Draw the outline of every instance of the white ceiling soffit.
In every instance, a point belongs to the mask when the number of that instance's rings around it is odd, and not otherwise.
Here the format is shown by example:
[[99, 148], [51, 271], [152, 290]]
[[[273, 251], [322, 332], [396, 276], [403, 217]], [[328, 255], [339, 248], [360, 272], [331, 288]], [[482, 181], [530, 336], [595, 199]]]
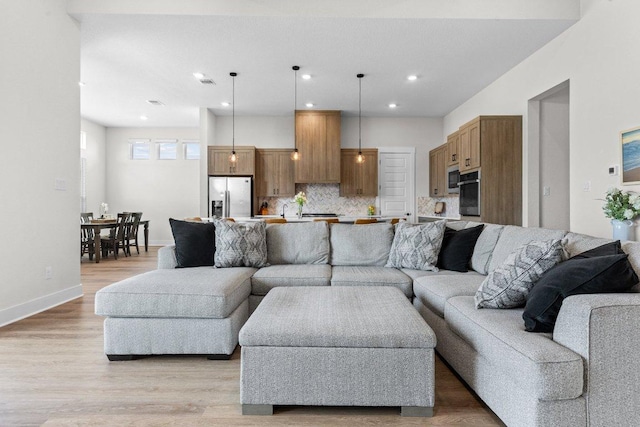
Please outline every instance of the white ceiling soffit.
[[[220, 104], [231, 99], [231, 71], [236, 71], [236, 115], [291, 115], [293, 108], [293, 65], [301, 66], [298, 76], [309, 73], [312, 79], [298, 81], [298, 110], [310, 101], [315, 108], [343, 110], [345, 115], [357, 115], [358, 87], [356, 73], [365, 73], [362, 83], [362, 115], [388, 117], [442, 117], [579, 20], [580, 0], [417, 0], [397, 2], [364, 0], [327, 0], [312, 2], [296, 0], [175, 1], [171, 0], [140, 1], [69, 0], [68, 12], [81, 22], [81, 78], [85, 85], [81, 88], [82, 116], [107, 126], [198, 126], [200, 106], [209, 108], [217, 115], [230, 115], [230, 108]], [[217, 84], [204, 86], [192, 75], [200, 71]], [[149, 105], [146, 100], [160, 100], [164, 106]], [[411, 73], [419, 78], [412, 82], [405, 80]], [[391, 102], [399, 105], [394, 110], [387, 107]], [[149, 117], [143, 123], [139, 116]]]

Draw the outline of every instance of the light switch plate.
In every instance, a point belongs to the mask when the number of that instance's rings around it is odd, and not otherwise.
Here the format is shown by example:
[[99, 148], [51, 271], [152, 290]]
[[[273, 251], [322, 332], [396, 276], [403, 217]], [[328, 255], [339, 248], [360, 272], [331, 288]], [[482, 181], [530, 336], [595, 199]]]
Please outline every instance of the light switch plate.
[[619, 172], [619, 165], [613, 165], [608, 167], [608, 174], [611, 176], [618, 176]]

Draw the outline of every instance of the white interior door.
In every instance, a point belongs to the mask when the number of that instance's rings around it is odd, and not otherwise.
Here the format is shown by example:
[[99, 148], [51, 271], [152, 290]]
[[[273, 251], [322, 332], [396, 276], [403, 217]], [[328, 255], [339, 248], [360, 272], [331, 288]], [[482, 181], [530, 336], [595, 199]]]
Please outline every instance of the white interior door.
[[403, 150], [399, 149], [381, 149], [379, 151], [379, 195], [380, 211], [382, 216], [399, 217], [406, 217], [408, 222], [415, 222], [415, 151], [410, 149]]

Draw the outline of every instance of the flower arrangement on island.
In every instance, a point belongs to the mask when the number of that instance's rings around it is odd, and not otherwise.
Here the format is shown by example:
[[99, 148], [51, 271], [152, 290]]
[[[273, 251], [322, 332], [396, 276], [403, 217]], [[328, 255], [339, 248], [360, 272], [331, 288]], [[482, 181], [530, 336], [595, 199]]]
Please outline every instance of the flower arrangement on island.
[[624, 192], [616, 188], [611, 188], [606, 192], [605, 203], [602, 209], [603, 209], [606, 217], [609, 218], [620, 221], [631, 220], [640, 214], [640, 194], [635, 194], [628, 192]]
[[297, 212], [298, 217], [301, 218], [302, 216], [302, 210], [305, 203], [307, 203], [307, 198], [305, 193], [301, 191], [295, 195], [294, 200], [298, 207]]

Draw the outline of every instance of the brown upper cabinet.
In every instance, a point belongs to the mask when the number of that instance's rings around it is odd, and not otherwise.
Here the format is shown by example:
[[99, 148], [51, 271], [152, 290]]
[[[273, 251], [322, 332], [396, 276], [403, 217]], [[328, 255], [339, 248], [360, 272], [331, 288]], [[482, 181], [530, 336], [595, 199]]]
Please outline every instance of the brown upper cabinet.
[[461, 173], [478, 169], [481, 164], [481, 152], [480, 147], [481, 143], [480, 138], [480, 116], [460, 127], [459, 132], [459, 145], [458, 149], [459, 155], [459, 169]]
[[448, 166], [459, 165], [459, 132], [457, 131], [447, 137], [447, 152], [446, 165]]
[[292, 149], [256, 149], [256, 197], [271, 197], [294, 196], [295, 192], [294, 175], [294, 162], [290, 157]]
[[444, 144], [429, 152], [429, 191], [430, 197], [444, 197], [446, 194], [446, 171], [447, 149], [447, 144]]
[[340, 148], [341, 120], [341, 111], [296, 111], [296, 145], [302, 158], [294, 162], [294, 174], [296, 183], [339, 183], [341, 172], [340, 164], [341, 156]]
[[365, 196], [376, 197], [378, 194], [378, 149], [363, 149], [362, 153], [365, 159], [365, 163], [357, 163], [356, 160], [358, 153], [358, 149], [341, 149], [341, 170], [340, 193], [340, 197], [351, 196]]
[[234, 166], [229, 161], [229, 157], [232, 151], [232, 146], [208, 146], [208, 175], [221, 175], [225, 176], [229, 175], [252, 176], [255, 174], [255, 147], [245, 146], [236, 146], [235, 149], [238, 159]]

